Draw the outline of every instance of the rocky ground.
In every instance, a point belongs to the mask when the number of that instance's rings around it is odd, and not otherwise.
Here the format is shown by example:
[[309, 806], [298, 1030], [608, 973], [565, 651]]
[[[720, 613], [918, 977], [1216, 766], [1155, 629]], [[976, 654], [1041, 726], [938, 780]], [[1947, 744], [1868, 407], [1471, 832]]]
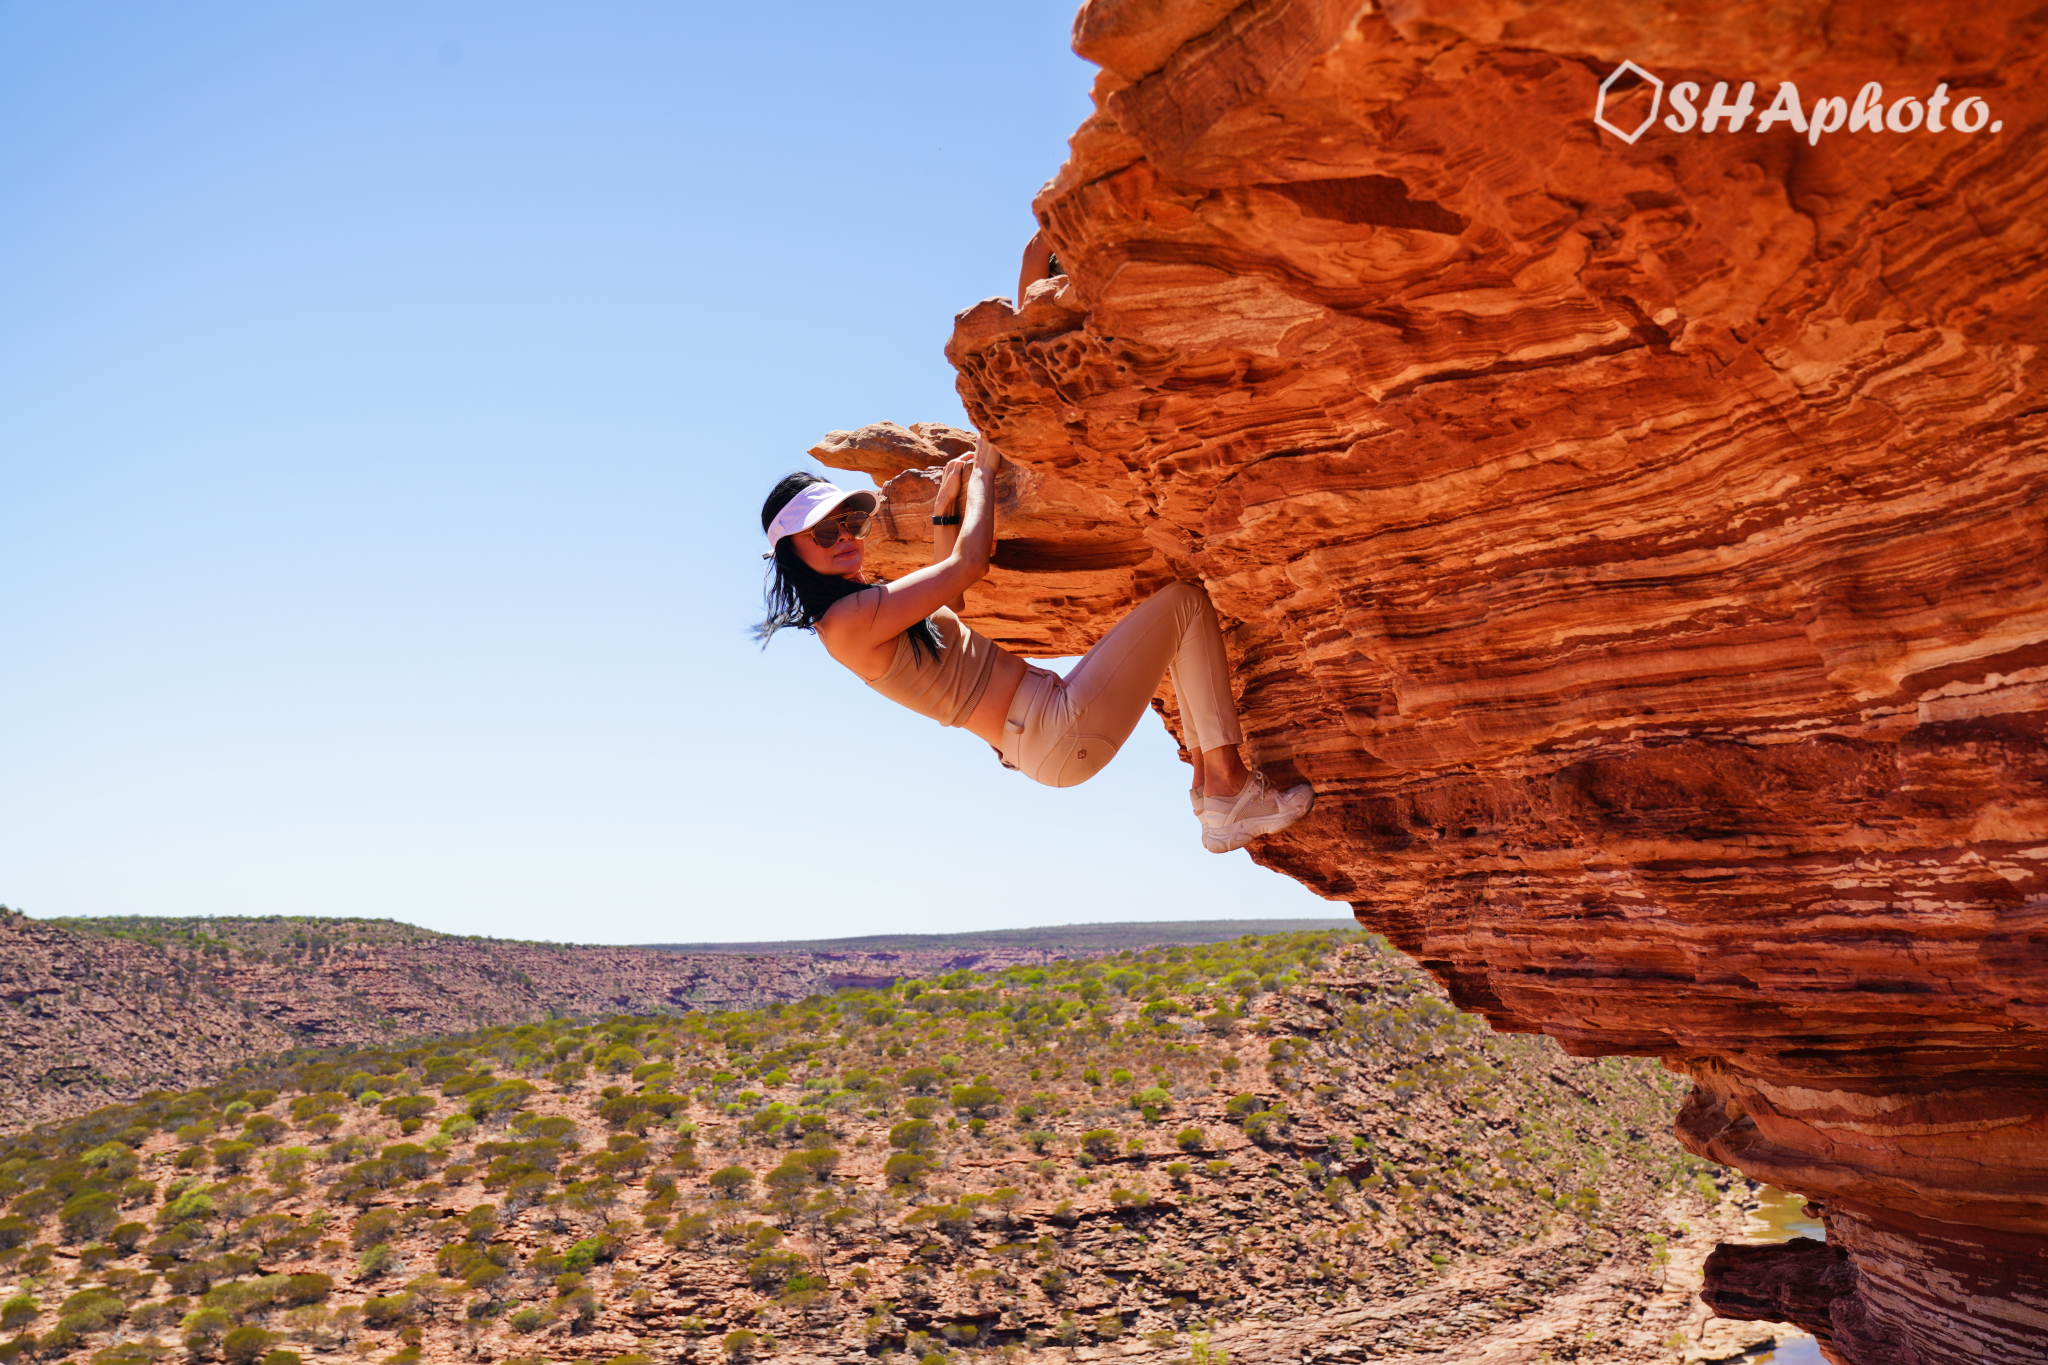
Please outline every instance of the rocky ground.
[[885, 1359], [920, 1365], [1059, 1357], [1207, 1365], [1274, 1360], [1668, 1361], [1727, 1358], [1774, 1333], [1750, 1324], [1704, 1341], [1695, 1295], [1705, 1251], [1740, 1229], [1750, 1191], [1682, 1153], [1668, 1134], [1679, 1085], [1646, 1062], [1570, 1059], [1547, 1040], [1490, 1034], [1384, 946], [1326, 934], [1157, 952], [852, 991], [754, 1010], [523, 1025], [407, 1047], [309, 1055], [1, 1141], [0, 1359], [139, 1361], [172, 1351], [231, 1360], [601, 1360]]
[[13, 1125], [68, 1117], [157, 1088], [181, 1088], [211, 1082], [246, 1060], [304, 1046], [381, 1043], [551, 1017], [721, 1009], [795, 1000], [819, 991], [971, 966], [992, 968], [1053, 961], [1072, 952], [1009, 946], [877, 952], [733, 954], [519, 942], [450, 936], [391, 921], [298, 918], [73, 920], [55, 924], [0, 911], [0, 1123]]

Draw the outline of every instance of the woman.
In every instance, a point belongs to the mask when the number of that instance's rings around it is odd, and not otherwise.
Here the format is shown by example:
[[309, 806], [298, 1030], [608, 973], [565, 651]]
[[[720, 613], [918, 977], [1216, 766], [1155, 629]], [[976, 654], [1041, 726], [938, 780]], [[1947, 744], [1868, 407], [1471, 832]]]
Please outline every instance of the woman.
[[872, 492], [845, 492], [811, 474], [794, 473], [780, 481], [762, 506], [762, 525], [770, 543], [769, 616], [757, 632], [764, 641], [784, 625], [814, 630], [832, 656], [881, 694], [947, 726], [965, 728], [993, 746], [1003, 764], [1049, 786], [1066, 787], [1088, 780], [1111, 759], [1145, 712], [1162, 676], [1171, 670], [1194, 762], [1193, 807], [1201, 822], [1204, 847], [1220, 854], [1287, 827], [1309, 812], [1314, 794], [1306, 783], [1281, 792], [1246, 770], [1236, 749], [1241, 740], [1217, 618], [1204, 590], [1187, 582], [1171, 584], [1137, 607], [1063, 677], [1025, 662], [960, 623], [965, 589], [988, 574], [994, 538], [993, 478], [1000, 456], [984, 439], [972, 455], [953, 459], [944, 469], [934, 505], [934, 562], [891, 583], [867, 580], [861, 544], [878, 501]]

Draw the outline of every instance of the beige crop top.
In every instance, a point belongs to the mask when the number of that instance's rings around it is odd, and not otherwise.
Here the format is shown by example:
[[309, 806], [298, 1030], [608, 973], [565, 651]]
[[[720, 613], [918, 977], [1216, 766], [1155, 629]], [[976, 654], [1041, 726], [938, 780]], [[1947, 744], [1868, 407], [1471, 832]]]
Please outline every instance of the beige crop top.
[[985, 691], [999, 646], [965, 626], [952, 610], [942, 607], [929, 617], [944, 648], [935, 662], [914, 647], [907, 634], [899, 636], [890, 666], [881, 676], [863, 681], [882, 695], [947, 727], [964, 725]]

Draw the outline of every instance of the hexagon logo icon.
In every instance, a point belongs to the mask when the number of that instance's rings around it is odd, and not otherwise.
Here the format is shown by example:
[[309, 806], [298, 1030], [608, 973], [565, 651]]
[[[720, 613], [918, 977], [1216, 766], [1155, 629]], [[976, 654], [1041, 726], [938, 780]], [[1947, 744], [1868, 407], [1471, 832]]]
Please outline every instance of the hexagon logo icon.
[[[1653, 125], [1660, 107], [1664, 82], [1629, 60], [1625, 60], [1600, 83], [1593, 122], [1631, 145]], [[1649, 83], [1653, 90], [1653, 99], [1650, 111], [1633, 131], [1626, 130], [1609, 121], [1605, 115], [1605, 105], [1614, 84], [1624, 76], [1631, 73]]]

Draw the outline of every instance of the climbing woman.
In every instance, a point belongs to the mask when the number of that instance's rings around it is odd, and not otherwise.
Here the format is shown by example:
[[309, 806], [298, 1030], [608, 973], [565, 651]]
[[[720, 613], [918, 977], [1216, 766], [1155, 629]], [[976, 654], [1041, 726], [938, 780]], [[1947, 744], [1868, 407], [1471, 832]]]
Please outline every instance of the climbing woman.
[[762, 506], [762, 525], [769, 542], [768, 617], [757, 630], [763, 642], [784, 626], [813, 630], [833, 657], [880, 694], [946, 726], [964, 728], [994, 746], [1003, 765], [1051, 787], [1077, 786], [1107, 765], [1145, 713], [1162, 677], [1171, 671], [1194, 761], [1193, 801], [1205, 848], [1220, 854], [1287, 827], [1307, 814], [1314, 800], [1308, 784], [1278, 791], [1244, 767], [1236, 747], [1242, 742], [1217, 617], [1204, 589], [1187, 581], [1170, 584], [1133, 610], [1062, 677], [1016, 657], [960, 622], [965, 589], [988, 574], [994, 539], [996, 449], [981, 439], [973, 452], [945, 465], [934, 502], [934, 562], [888, 583], [865, 576], [862, 543], [878, 501], [872, 492], [844, 491], [813, 475], [794, 472], [778, 482]]

